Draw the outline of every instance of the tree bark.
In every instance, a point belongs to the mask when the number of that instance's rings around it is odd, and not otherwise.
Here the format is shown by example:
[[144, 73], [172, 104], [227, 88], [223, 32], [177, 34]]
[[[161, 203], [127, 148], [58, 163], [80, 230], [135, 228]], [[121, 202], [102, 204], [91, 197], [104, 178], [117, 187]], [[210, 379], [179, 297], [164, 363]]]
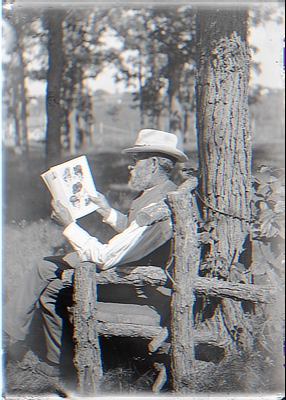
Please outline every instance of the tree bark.
[[63, 53], [62, 45], [63, 41], [62, 23], [65, 13], [61, 10], [47, 10], [45, 13], [45, 28], [49, 30], [48, 48], [49, 60], [49, 67], [47, 77], [46, 107], [47, 117], [46, 140], [46, 163], [48, 167], [58, 162], [61, 154], [61, 143], [60, 139], [61, 133], [61, 107], [60, 103], [62, 83]]
[[[197, 88], [197, 102], [198, 106], [197, 117], [199, 160], [199, 164], [201, 180], [201, 194], [204, 201], [204, 213], [205, 219], [214, 219], [217, 223], [216, 229], [217, 233], [228, 240], [219, 240], [213, 248], [213, 252], [216, 257], [215, 263], [219, 262], [217, 255], [231, 261], [235, 251], [241, 252], [248, 230], [248, 223], [250, 219], [251, 153], [248, 108], [249, 55], [246, 41], [247, 17], [246, 11], [227, 10], [215, 11], [208, 11], [198, 13], [198, 30], [200, 34], [200, 55]], [[221, 214], [215, 210], [221, 211], [229, 216]], [[210, 24], [214, 24], [214, 29], [210, 29]]]
[[[199, 160], [199, 170], [201, 179], [200, 192], [203, 219], [212, 223], [214, 233], [217, 238], [216, 242], [208, 245], [203, 253], [209, 265], [209, 277], [219, 277], [221, 273], [220, 264], [225, 263], [224, 276], [228, 277], [233, 263], [240, 260], [249, 230], [251, 185], [251, 143], [248, 104], [248, 91], [250, 58], [247, 40], [248, 16], [246, 8], [217, 9], [199, 10], [197, 17], [198, 47], [198, 74], [196, 90], [197, 98], [197, 121]], [[235, 327], [241, 327], [245, 332], [245, 347], [250, 346], [251, 338], [246, 329], [242, 326], [243, 312], [240, 304], [226, 299], [222, 303], [226, 324], [225, 328], [229, 333]]]
[[[21, 13], [18, 15], [14, 15], [13, 20], [13, 28], [11, 24], [11, 27], [13, 38], [12, 46], [7, 49], [11, 56], [11, 61], [8, 68], [9, 74], [7, 76], [10, 82], [6, 82], [10, 87], [12, 94], [11, 99], [9, 99], [11, 102], [10, 108], [12, 112], [12, 117], [14, 121], [15, 137], [15, 149], [18, 154], [23, 154], [28, 148], [27, 119], [27, 103], [25, 83], [25, 68], [26, 66], [23, 57], [24, 47], [24, 40], [23, 35], [26, 17], [21, 15]], [[26, 26], [29, 30], [28, 22]]]
[[11, 88], [12, 96], [11, 95], [12, 100], [11, 100], [13, 112], [14, 137], [15, 141], [14, 142], [15, 148], [19, 148], [21, 147], [20, 134], [19, 122], [18, 115], [18, 104], [17, 106], [18, 98], [18, 86], [14, 81], [13, 83], [13, 87]]
[[268, 304], [274, 302], [276, 297], [276, 288], [251, 284], [246, 284], [226, 282], [211, 278], [212, 279], [197, 277], [194, 281], [194, 288], [197, 295], [202, 295], [215, 297], [220, 298], [226, 298], [233, 299], [237, 301], [250, 301], [254, 303], [263, 303]]
[[71, 154], [75, 156], [78, 144], [78, 108], [81, 94], [80, 91], [82, 75], [80, 65], [75, 61], [70, 74], [72, 80], [70, 85], [69, 104], [68, 116], [69, 124], [69, 149]]
[[19, 52], [19, 64], [20, 62], [19, 69], [19, 106], [20, 134], [21, 147], [23, 151], [27, 151], [28, 149], [28, 139], [27, 116], [27, 96], [25, 84], [24, 62], [22, 54], [22, 52]]
[[168, 76], [169, 82], [168, 94], [169, 100], [169, 128], [171, 132], [177, 135], [178, 139], [178, 148], [183, 149], [184, 140], [183, 127], [183, 108], [181, 103], [180, 88], [180, 83], [183, 66], [174, 60], [171, 59], [169, 68], [172, 73]]

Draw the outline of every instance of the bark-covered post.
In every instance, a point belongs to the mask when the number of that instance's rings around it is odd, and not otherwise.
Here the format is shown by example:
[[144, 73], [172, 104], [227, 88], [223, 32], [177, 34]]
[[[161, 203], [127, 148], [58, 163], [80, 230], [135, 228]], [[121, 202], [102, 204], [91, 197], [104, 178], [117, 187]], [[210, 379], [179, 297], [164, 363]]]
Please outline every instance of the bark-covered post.
[[197, 210], [196, 199], [192, 193], [192, 191], [198, 184], [197, 178], [192, 178], [182, 184], [178, 191], [168, 194], [168, 203], [173, 213], [174, 229], [174, 272], [173, 276], [174, 282], [171, 304], [171, 364], [173, 387], [176, 392], [182, 394], [190, 392], [194, 390], [195, 380], [194, 361], [195, 363], [195, 347], [193, 309], [195, 301], [194, 285], [194, 281], [198, 274], [200, 254], [197, 231], [198, 214]]
[[[235, 262], [241, 261], [240, 257], [243, 252], [249, 229], [251, 186], [251, 142], [248, 105], [248, 93], [250, 58], [247, 40], [248, 20], [248, 13], [247, 8], [233, 7], [229, 9], [221, 8], [199, 9], [197, 16], [198, 68], [198, 76], [196, 89], [197, 101], [197, 125], [199, 158], [200, 186], [199, 190], [204, 220], [210, 222], [217, 241], [205, 248], [203, 263], [208, 263], [208, 270], [207, 277], [214, 277], [224, 280], [231, 280], [231, 271], [235, 266]], [[251, 345], [251, 336], [243, 324], [243, 311], [240, 303], [225, 298], [220, 305], [223, 312], [224, 329], [230, 334], [233, 344], [246, 348]]]
[[83, 263], [75, 270], [74, 285], [74, 310], [73, 314], [74, 324], [75, 354], [74, 363], [77, 369], [78, 377], [78, 389], [80, 394], [87, 395], [94, 395], [99, 393], [100, 385], [100, 380], [103, 374], [102, 369], [101, 354], [97, 326], [97, 289], [95, 265], [91, 263]]

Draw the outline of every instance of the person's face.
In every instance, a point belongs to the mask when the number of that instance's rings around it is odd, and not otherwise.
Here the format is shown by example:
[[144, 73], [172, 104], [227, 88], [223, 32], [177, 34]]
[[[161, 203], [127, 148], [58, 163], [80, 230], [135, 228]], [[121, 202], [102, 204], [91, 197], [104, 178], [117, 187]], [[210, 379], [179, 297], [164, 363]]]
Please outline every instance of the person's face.
[[74, 203], [74, 207], [79, 208], [80, 208], [81, 204], [79, 199]]
[[130, 172], [130, 178], [128, 183], [130, 188], [133, 190], [140, 191], [150, 188], [151, 184], [153, 168], [152, 158], [140, 157], [140, 155], [135, 154], [133, 157], [133, 163], [128, 168]]
[[75, 174], [77, 178], [81, 181], [83, 180], [83, 176], [81, 172], [76, 172]]

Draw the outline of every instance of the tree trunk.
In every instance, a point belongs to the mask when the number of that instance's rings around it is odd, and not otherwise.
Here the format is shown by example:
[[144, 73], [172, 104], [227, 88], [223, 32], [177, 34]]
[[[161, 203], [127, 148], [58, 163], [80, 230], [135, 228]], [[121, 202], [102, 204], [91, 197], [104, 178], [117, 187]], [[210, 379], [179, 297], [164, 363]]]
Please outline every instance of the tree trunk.
[[10, 84], [12, 94], [11, 99], [11, 107], [13, 116], [15, 132], [15, 151], [19, 154], [23, 154], [28, 148], [27, 121], [27, 103], [25, 83], [25, 64], [23, 58], [24, 47], [23, 42], [23, 28], [25, 24], [25, 18], [20, 15], [14, 15], [13, 33], [14, 39], [15, 40], [8, 52], [12, 54], [11, 62], [8, 67], [10, 78], [8, 85]]
[[140, 99], [139, 103], [140, 117], [140, 124], [141, 128], [143, 128], [145, 123], [145, 119], [143, 107], [143, 102], [144, 104], [143, 97], [142, 89], [143, 87], [143, 81], [142, 62], [142, 52], [140, 47], [138, 47], [139, 57], [138, 76], [138, 80]]
[[180, 94], [180, 83], [181, 75], [183, 67], [174, 60], [170, 60], [170, 70], [172, 73], [169, 77], [169, 86], [168, 90], [169, 104], [169, 128], [171, 132], [177, 135], [178, 139], [178, 148], [183, 149], [184, 142], [183, 125], [183, 108], [181, 103]]
[[[221, 279], [229, 279], [230, 272], [234, 263], [241, 260], [249, 229], [251, 184], [251, 144], [248, 105], [248, 91], [250, 58], [247, 40], [248, 17], [246, 9], [233, 8], [223, 9], [199, 10], [197, 17], [197, 26], [199, 50], [198, 59], [198, 76], [196, 89], [197, 97], [197, 122], [200, 178], [201, 176], [200, 193], [203, 219], [212, 223], [212, 231], [218, 239], [214, 242], [206, 246], [203, 252], [204, 260], [209, 266], [209, 277], [217, 277]], [[240, 328], [244, 342], [242, 346], [247, 349], [251, 344], [251, 338], [243, 324], [243, 312], [241, 304], [225, 298], [222, 303], [225, 324], [224, 328], [230, 333]], [[249, 262], [244, 260], [246, 267]], [[221, 267], [224, 263], [223, 272]]]
[[69, 150], [72, 155], [75, 155], [77, 151], [77, 147], [82, 144], [79, 135], [79, 120], [80, 118], [79, 113], [79, 109], [81, 98], [81, 90], [82, 72], [81, 68], [79, 64], [75, 62], [70, 74], [72, 79], [70, 86], [69, 93], [69, 104], [68, 113], [69, 129], [68, 133], [69, 141]]
[[27, 117], [27, 100], [25, 84], [25, 79], [23, 67], [24, 63], [23, 60], [22, 53], [19, 53], [20, 60], [19, 77], [19, 111], [20, 129], [21, 147], [23, 151], [27, 151], [28, 149], [28, 138]]
[[47, 77], [47, 89], [46, 102], [47, 120], [46, 143], [46, 162], [48, 167], [58, 162], [61, 154], [61, 143], [60, 139], [61, 131], [61, 109], [60, 102], [62, 82], [63, 54], [62, 44], [63, 40], [62, 23], [65, 13], [60, 10], [49, 10], [45, 12], [45, 28], [49, 30], [48, 50], [49, 58], [49, 67]]
[[17, 101], [18, 99], [18, 88], [17, 84], [14, 84], [11, 90], [12, 92], [12, 101], [13, 117], [13, 121], [14, 129], [13, 127], [14, 138], [14, 142], [15, 148], [20, 149], [21, 145], [20, 136], [20, 130], [19, 125]]
[[22, 153], [23, 149], [22, 150], [21, 129], [21, 119], [19, 103], [20, 91], [20, 76], [21, 62], [19, 54], [15, 51], [12, 56], [11, 69], [12, 78], [11, 76], [11, 93], [12, 91], [11, 100], [11, 106], [13, 118], [15, 145], [15, 150]]
[[71, 155], [75, 155], [76, 153], [76, 140], [77, 132], [76, 128], [77, 128], [76, 114], [76, 110], [72, 107], [69, 112], [68, 114], [69, 130], [69, 135], [68, 133], [69, 139], [69, 151]]

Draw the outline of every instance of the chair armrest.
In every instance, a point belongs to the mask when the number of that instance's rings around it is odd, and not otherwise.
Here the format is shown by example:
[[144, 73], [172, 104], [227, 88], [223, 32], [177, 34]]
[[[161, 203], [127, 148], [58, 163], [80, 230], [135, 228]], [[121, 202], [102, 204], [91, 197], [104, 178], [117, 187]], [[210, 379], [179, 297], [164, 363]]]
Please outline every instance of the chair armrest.
[[97, 284], [128, 284], [132, 285], [137, 284], [149, 284], [153, 286], [162, 286], [166, 284], [168, 279], [164, 271], [161, 267], [151, 266], [139, 266], [132, 269], [128, 267], [125, 268], [123, 267], [119, 269], [112, 269], [98, 273], [96, 273], [96, 278]]

